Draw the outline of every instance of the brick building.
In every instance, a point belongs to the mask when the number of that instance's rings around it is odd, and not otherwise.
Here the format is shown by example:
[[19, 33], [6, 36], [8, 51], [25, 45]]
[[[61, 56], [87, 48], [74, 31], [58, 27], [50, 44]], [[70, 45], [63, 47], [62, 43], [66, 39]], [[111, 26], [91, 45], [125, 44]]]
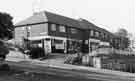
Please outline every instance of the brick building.
[[21, 43], [24, 38], [29, 40], [32, 41], [34, 42], [32, 43], [36, 43], [40, 46], [44, 47], [46, 51], [51, 52], [63, 52], [65, 53], [72, 52], [78, 48], [79, 46], [81, 49], [81, 51], [85, 52], [89, 52], [93, 50], [103, 46], [105, 47], [109, 47], [114, 45], [114, 39], [117, 40], [114, 35], [106, 30], [99, 27], [98, 27], [92, 23], [84, 19], [79, 19], [77, 20], [63, 16], [45, 11], [37, 13], [35, 13], [30, 17], [20, 22], [15, 25], [15, 40]]

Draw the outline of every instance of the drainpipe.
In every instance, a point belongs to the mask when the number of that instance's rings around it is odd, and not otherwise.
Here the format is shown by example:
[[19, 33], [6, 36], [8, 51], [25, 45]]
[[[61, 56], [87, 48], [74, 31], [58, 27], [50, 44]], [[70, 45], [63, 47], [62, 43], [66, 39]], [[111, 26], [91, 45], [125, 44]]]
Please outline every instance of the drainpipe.
[[89, 40], [90, 36], [90, 30], [87, 32], [89, 33], [88, 36], [88, 53], [90, 53], [90, 48], [89, 44], [90, 44]]

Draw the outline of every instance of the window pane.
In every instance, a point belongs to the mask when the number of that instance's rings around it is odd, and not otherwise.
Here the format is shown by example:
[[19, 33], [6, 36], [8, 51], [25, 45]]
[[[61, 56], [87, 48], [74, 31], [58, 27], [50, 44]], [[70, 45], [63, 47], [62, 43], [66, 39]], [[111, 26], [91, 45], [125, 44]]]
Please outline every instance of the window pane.
[[92, 36], [94, 36], [94, 31], [92, 29], [90, 32], [91, 37]]
[[71, 33], [77, 33], [77, 30], [73, 28], [71, 28]]
[[96, 32], [96, 37], [99, 37], [99, 32]]
[[52, 31], [56, 31], [56, 24], [51, 24], [51, 29]]
[[31, 30], [31, 28], [32, 27], [28, 26], [28, 30]]
[[25, 27], [22, 27], [22, 30], [25, 30]]
[[104, 38], [104, 33], [101, 33], [101, 37]]
[[65, 31], [65, 26], [59, 26], [59, 31], [61, 32], [65, 32], [66, 30]]

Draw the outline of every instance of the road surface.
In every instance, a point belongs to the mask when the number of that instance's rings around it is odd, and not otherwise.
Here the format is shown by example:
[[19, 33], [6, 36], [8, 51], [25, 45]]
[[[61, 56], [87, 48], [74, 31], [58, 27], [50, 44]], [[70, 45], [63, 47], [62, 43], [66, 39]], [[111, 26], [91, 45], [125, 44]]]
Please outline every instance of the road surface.
[[21, 63], [12, 62], [8, 62], [8, 63], [11, 67], [11, 69], [15, 69], [15, 70], [4, 72], [0, 72], [0, 81], [135, 81], [125, 77], [123, 77], [112, 75], [110, 73], [110, 75], [99, 73], [83, 71], [71, 70], [61, 69], [57, 68], [45, 67], [38, 66], [25, 64]]

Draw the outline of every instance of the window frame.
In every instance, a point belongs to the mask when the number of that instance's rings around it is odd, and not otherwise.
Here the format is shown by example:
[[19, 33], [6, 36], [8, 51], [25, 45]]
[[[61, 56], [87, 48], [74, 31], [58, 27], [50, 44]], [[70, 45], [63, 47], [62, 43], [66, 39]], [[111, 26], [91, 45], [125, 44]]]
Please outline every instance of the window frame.
[[59, 32], [66, 32], [66, 27], [62, 25], [59, 25]]
[[56, 24], [51, 24], [51, 31], [56, 31]]
[[95, 33], [96, 38], [97, 37], [99, 37], [99, 32], [97, 30]]
[[94, 30], [90, 30], [90, 36], [94, 36]]
[[70, 28], [70, 30], [72, 34], [76, 34], [77, 33], [77, 29], [75, 28]]

